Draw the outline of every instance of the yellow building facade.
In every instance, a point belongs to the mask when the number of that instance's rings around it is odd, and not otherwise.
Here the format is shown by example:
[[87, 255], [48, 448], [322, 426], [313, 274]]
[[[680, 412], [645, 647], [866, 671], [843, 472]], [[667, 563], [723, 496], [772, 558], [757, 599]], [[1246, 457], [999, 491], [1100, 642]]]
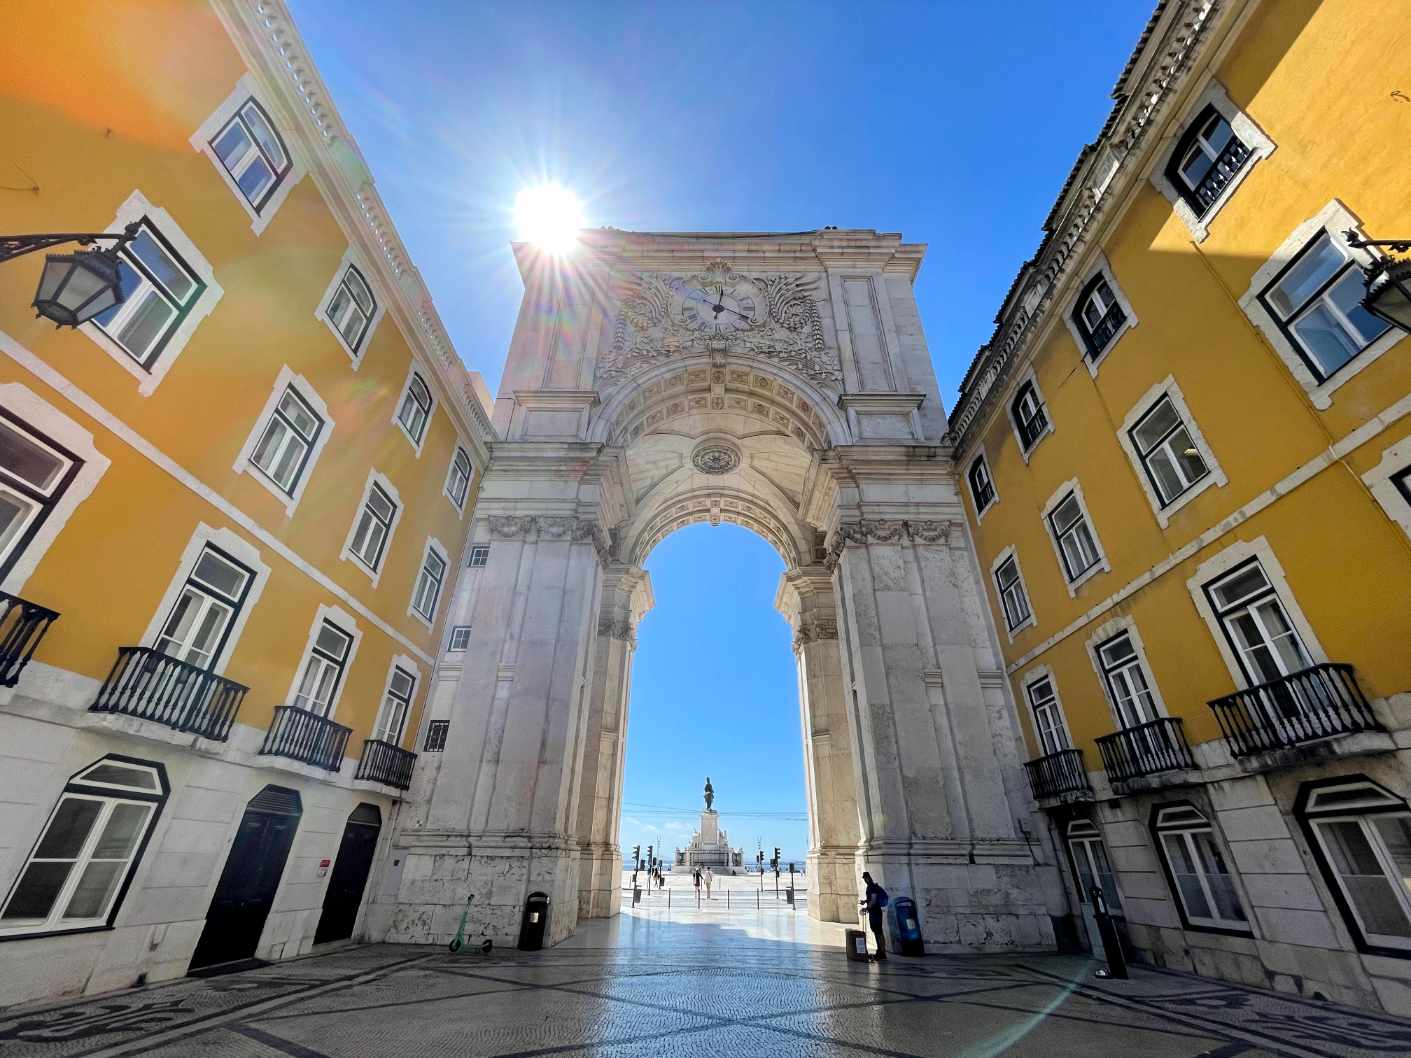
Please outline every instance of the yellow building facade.
[[132, 233], [119, 252], [124, 302], [81, 327], [58, 329], [30, 309], [44, 255], [17, 257], [0, 267], [0, 821], [0, 1004], [179, 975], [194, 967], [248, 957], [283, 958], [353, 932], [367, 876], [426, 737], [421, 715], [438, 660], [469, 633], [444, 627], [492, 432], [483, 384], [463, 368], [360, 158], [279, 4], [150, 0], [100, 20], [84, 5], [22, 4], [7, 10], [0, 112], [6, 233]]
[[1390, 0], [1173, 3], [1160, 4], [1114, 91], [1115, 106], [1097, 141], [1084, 149], [1047, 222], [1040, 251], [1022, 268], [965, 380], [951, 419], [958, 471], [967, 477], [967, 511], [1013, 694], [1026, 726], [1031, 786], [1063, 855], [1077, 944], [1093, 929], [1091, 886], [1100, 885], [1132, 951], [1155, 964], [1403, 1013], [1411, 1009], [1411, 511], [1411, 339], [1361, 307], [1370, 240], [1411, 236], [1411, 203], [1402, 148], [1411, 140], [1411, 108], [1395, 75], [1411, 45], [1411, 24]]

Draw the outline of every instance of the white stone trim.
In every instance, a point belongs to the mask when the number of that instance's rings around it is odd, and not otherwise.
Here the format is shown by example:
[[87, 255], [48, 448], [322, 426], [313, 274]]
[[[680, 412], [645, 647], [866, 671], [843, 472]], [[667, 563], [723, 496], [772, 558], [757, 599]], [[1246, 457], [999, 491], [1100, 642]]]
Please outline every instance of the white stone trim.
[[[1099, 248], [1092, 260], [1080, 274], [1082, 280], [1074, 284], [1071, 292], [1062, 307], [1062, 318], [1078, 350], [1080, 357], [1091, 377], [1096, 377], [1100, 366], [1128, 330], [1136, 326], [1139, 320], [1131, 304], [1116, 279], [1107, 256]], [[1086, 340], [1074, 318], [1079, 296], [1091, 281], [1099, 275], [1104, 278], [1126, 318], [1097, 357], [1088, 357]]]
[[[423, 560], [412, 580], [412, 586], [407, 609], [407, 615], [420, 623], [429, 631], [433, 630], [437, 613], [446, 595], [453, 568], [446, 547], [433, 535], [428, 535], [423, 554]], [[444, 563], [443, 576], [434, 601], [432, 613], [429, 617], [417, 610], [414, 604], [422, 572], [426, 564], [426, 556], [434, 552]]]
[[1391, 479], [1396, 474], [1411, 467], [1411, 437], [1407, 437], [1385, 449], [1378, 465], [1365, 473], [1362, 478], [1374, 497], [1390, 517], [1407, 535], [1411, 537], [1411, 502], [1398, 489]]
[[[263, 232], [285, 201], [295, 185], [304, 177], [306, 171], [292, 137], [277, 125], [279, 109], [273, 106], [258, 88], [254, 77], [247, 72], [237, 83], [230, 94], [190, 137], [189, 142], [194, 149], [208, 158], [237, 201], [251, 219], [251, 228], [257, 236]], [[253, 207], [210, 145], [210, 141], [249, 98], [254, 98], [263, 108], [289, 156], [291, 169], [259, 212]]]
[[[1039, 385], [1032, 363], [1015, 379], [1005, 396], [1003, 410], [1014, 436], [1023, 462], [1028, 465], [1031, 455], [1047, 437], [1056, 431], [1052, 410]], [[1026, 382], [1031, 383], [1035, 394], [1044, 411], [1046, 423], [1045, 428], [1026, 450], [1013, 410], [1013, 403], [1019, 391]]]
[[[981, 524], [985, 515], [1000, 502], [1001, 497], [997, 487], [992, 464], [988, 458], [983, 441], [976, 446], [971, 459], [966, 463], [964, 484], [966, 493], [969, 494], [971, 505], [975, 510], [976, 525]], [[991, 501], [981, 510], [976, 505], [970, 478], [970, 471], [977, 462], [983, 462], [988, 476], [993, 494]]]
[[1141, 635], [1134, 619], [1127, 614], [1109, 620], [1097, 626], [1085, 642], [1085, 649], [1116, 725], [1115, 730], [1123, 730], [1124, 726], [1104, 673], [1099, 651], [1100, 646], [1124, 633], [1128, 635], [1143, 673], [1147, 681], [1158, 717], [1167, 717], [1171, 715], [1164, 700], [1150, 664]]
[[196, 527], [181, 556], [176, 569], [140, 640], [141, 647], [155, 647], [162, 628], [197, 561], [207, 544], [226, 552], [254, 572], [244, 603], [236, 615], [220, 653], [212, 660], [211, 671], [219, 675], [223, 672], [263, 591], [271, 570], [262, 560], [258, 548], [230, 529], [223, 527], [216, 528], [201, 522]]
[[1314, 631], [1298, 605], [1282, 567], [1265, 537], [1261, 536], [1251, 540], [1234, 542], [1199, 565], [1186, 583], [1196, 609], [1205, 622], [1236, 687], [1247, 687], [1249, 682], [1229, 643], [1222, 624], [1209, 603], [1204, 587], [1252, 557], [1257, 559], [1314, 664], [1326, 663], [1329, 659]]
[[[1090, 513], [1079, 480], [1074, 477], [1061, 484], [1049, 498], [1041, 510], [1042, 527], [1053, 548], [1059, 571], [1070, 597], [1076, 597], [1077, 590], [1088, 581], [1100, 573], [1110, 571], [1111, 566]], [[1070, 492], [1074, 494], [1092, 537], [1098, 556], [1098, 561], [1074, 580], [1069, 580], [1061, 549], [1049, 518], [1050, 514]]]
[[0, 352], [62, 394], [125, 444], [293, 566], [321, 588], [363, 616], [387, 636], [431, 665], [433, 660], [403, 633], [384, 619], [221, 494], [194, 476], [87, 393], [4, 332], [0, 330]]
[[[284, 508], [287, 516], [292, 516], [312, 476], [321, 453], [331, 437], [335, 424], [324, 401], [320, 398], [309, 381], [286, 365], [281, 368], [267, 401], [256, 420], [233, 465], [235, 473], [248, 475], [268, 491]], [[277, 405], [287, 388], [293, 388], [297, 393], [321, 419], [323, 424], [295, 486], [292, 496], [283, 492], [260, 468], [251, 462], [252, 455]]]
[[[404, 383], [399, 392], [393, 409], [392, 422], [412, 446], [418, 460], [421, 456], [427, 438], [431, 432], [433, 421], [439, 402], [435, 389], [428, 380], [428, 374], [421, 367], [416, 359], [412, 357]], [[400, 419], [399, 411], [409, 391], [413, 377], [420, 377], [427, 390], [431, 403], [420, 440], [414, 437]]]
[[[1002, 550], [992, 562], [989, 572], [990, 586], [994, 593], [1001, 621], [1011, 646], [1017, 635], [1024, 630], [1037, 624], [1037, 619], [1032, 597], [1025, 581], [1015, 547], [1010, 545]], [[1008, 620], [997, 578], [997, 569], [1012, 557], [1019, 577], [1019, 583], [1028, 605], [1029, 616], [1013, 629], [1008, 628]]]
[[[314, 310], [314, 316], [328, 328], [348, 356], [353, 370], [359, 369], [376, 330], [386, 312], [386, 301], [372, 279], [373, 273], [350, 246], [343, 256], [326, 289]], [[355, 266], [367, 284], [374, 300], [374, 312], [367, 325], [360, 348], [355, 350], [348, 343], [327, 315], [327, 309], [350, 265]]]
[[[1150, 176], [1151, 184], [1172, 204], [1174, 212], [1191, 233], [1196, 242], [1202, 242], [1209, 234], [1209, 226], [1257, 164], [1272, 153], [1276, 145], [1248, 115], [1233, 103], [1222, 84], [1212, 79], [1201, 93], [1188, 105], [1182, 118], [1169, 126], [1169, 133], [1156, 154]], [[1225, 187], [1204, 215], [1198, 217], [1166, 175], [1166, 170], [1178, 142], [1187, 132], [1191, 123], [1209, 105], [1213, 105], [1230, 125], [1235, 135], [1250, 151], [1250, 157]]]
[[1361, 221], [1339, 199], [1333, 199], [1315, 215], [1297, 226], [1253, 276], [1249, 287], [1239, 300], [1240, 307], [1269, 343], [1317, 409], [1325, 410], [1332, 406], [1332, 393], [1408, 336], [1406, 331], [1392, 327], [1326, 380], [1319, 382], [1278, 322], [1261, 302], [1259, 296], [1299, 252], [1317, 237], [1320, 231], [1326, 231], [1335, 245], [1354, 262], [1364, 267], [1377, 260], [1367, 249], [1354, 249], [1347, 244], [1342, 233], [1351, 228], [1362, 236]]
[[[110, 459], [97, 449], [91, 432], [19, 382], [0, 384], [0, 406], [69, 450], [83, 462], [67, 488], [49, 510], [48, 514], [0, 584], [0, 589], [20, 596], [24, 586], [80, 504], [91, 495], [110, 464]], [[44, 606], [45, 599], [30, 600]]]
[[[1153, 386], [1141, 397], [1127, 414], [1117, 432], [1117, 441], [1128, 458], [1159, 525], [1166, 529], [1172, 516], [1208, 488], [1215, 486], [1224, 487], [1228, 480], [1198, 425], [1173, 375], [1168, 375], [1165, 379]], [[1170, 400], [1208, 469], [1206, 476], [1164, 507], [1131, 436], [1131, 430], [1162, 396]]]
[[414, 682], [401, 735], [394, 743], [399, 746], [411, 728], [412, 714], [415, 710], [417, 697], [422, 691], [423, 683], [421, 667], [411, 658], [402, 654], [394, 654], [389, 663], [373, 724], [369, 731], [368, 738], [373, 738], [380, 729], [387, 707], [387, 700], [392, 678], [397, 668], [401, 668], [411, 673]]
[[295, 669], [288, 692], [283, 704], [292, 707], [306, 667], [312, 655], [318, 635], [326, 621], [336, 626], [352, 638], [339, 683], [329, 704], [325, 719], [333, 720], [337, 706], [348, 680], [363, 634], [354, 617], [342, 608], [332, 605], [320, 604], [311, 625], [305, 648]]
[[[378, 586], [382, 573], [386, 568], [395, 532], [405, 510], [405, 506], [397, 489], [387, 477], [374, 468], [369, 471], [359, 502], [356, 507], [339, 557], [341, 561], [346, 561], [369, 577], [374, 588]], [[353, 552], [352, 547], [357, 528], [374, 483], [381, 487], [392, 500], [395, 508], [383, 547], [380, 561], [376, 569], [371, 569]]]
[[216, 279], [211, 265], [167, 211], [155, 206], [137, 189], [121, 206], [105, 231], [119, 233], [130, 223], [146, 218], [171, 244], [186, 266], [200, 279], [205, 288], [193, 304], [149, 370], [142, 367], [134, 358], [92, 321], [83, 324], [77, 329], [98, 346], [138, 381], [138, 391], [143, 397], [151, 395], [160, 384], [188, 343], [196, 328], [212, 311], [223, 296], [223, 289]]
[[1054, 701], [1069, 749], [1074, 747], [1072, 732], [1066, 716], [1066, 709], [1063, 705], [1057, 677], [1052, 668], [1046, 664], [1039, 664], [1025, 671], [1020, 680], [1021, 699], [1023, 708], [1035, 733], [1038, 751], [1043, 754], [1044, 748], [1038, 735], [1037, 720], [1030, 692], [1031, 685], [1047, 678], [1054, 695]]

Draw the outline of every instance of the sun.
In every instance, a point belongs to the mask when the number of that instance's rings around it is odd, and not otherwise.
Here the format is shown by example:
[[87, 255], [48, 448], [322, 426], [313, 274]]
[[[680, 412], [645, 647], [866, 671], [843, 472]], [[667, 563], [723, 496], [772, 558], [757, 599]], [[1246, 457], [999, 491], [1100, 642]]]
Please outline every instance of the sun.
[[519, 192], [515, 199], [514, 212], [520, 240], [530, 242], [555, 255], [567, 254], [576, 246], [579, 232], [585, 225], [581, 204], [572, 192], [556, 184], [546, 184]]

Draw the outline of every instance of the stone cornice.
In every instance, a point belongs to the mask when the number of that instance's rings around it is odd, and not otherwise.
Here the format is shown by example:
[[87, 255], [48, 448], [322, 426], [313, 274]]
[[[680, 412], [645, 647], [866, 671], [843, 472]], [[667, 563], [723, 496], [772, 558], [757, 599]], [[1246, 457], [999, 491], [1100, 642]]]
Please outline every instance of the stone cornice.
[[823, 564], [830, 572], [835, 569], [843, 551], [850, 544], [900, 544], [908, 542], [923, 545], [959, 546], [964, 542], [959, 522], [940, 519], [931, 520], [913, 519], [861, 519], [854, 521], [841, 521], [830, 536]]
[[[1226, 13], [1241, 6], [1241, 0], [1171, 0], [1170, 6], [1143, 37], [1119, 84], [1122, 94], [1097, 141], [1083, 150], [1046, 226], [1045, 237], [1036, 256], [1021, 269], [999, 312], [995, 333], [973, 360], [951, 413], [949, 438], [960, 452], [972, 441], [975, 426], [986, 419], [1019, 365], [1033, 355], [1035, 339], [1076, 280], [1074, 266], [1093, 237], [1112, 216], [1133, 186], [1143, 181], [1161, 117], [1187, 82], [1187, 75], [1217, 39], [1211, 28]], [[1226, 28], [1234, 22], [1233, 16], [1224, 19]]]
[[446, 403], [462, 433], [479, 454], [483, 468], [496, 435], [487, 413], [469, 385], [465, 368], [434, 306], [430, 292], [414, 266], [378, 192], [364, 157], [339, 115], [283, 0], [210, 0], [255, 78], [293, 124], [281, 129], [305, 159], [311, 175], [361, 257], [378, 273], [378, 285], [416, 356], [435, 374], [449, 399]]
[[565, 541], [573, 543], [591, 543], [597, 552], [600, 562], [608, 562], [610, 546], [608, 537], [596, 520], [565, 516], [541, 515], [489, 514], [484, 518], [490, 537], [495, 540], [523, 540], [527, 542], [542, 542]]

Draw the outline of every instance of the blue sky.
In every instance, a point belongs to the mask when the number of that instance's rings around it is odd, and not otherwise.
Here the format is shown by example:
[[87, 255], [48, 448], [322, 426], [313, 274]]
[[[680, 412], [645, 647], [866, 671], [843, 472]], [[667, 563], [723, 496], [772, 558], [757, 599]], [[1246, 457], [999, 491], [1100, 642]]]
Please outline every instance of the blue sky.
[[[893, 231], [931, 246], [915, 290], [947, 406], [1021, 262], [1037, 247], [1043, 220], [1081, 146], [1095, 136], [1110, 106], [1109, 92], [1154, 4], [1153, 0], [872, 3], [668, 4], [523, 2], [289, 0], [297, 21], [463, 359], [496, 390], [522, 290], [507, 244], [514, 236], [512, 206], [517, 191], [548, 180], [562, 183], [583, 198], [588, 225], [643, 230], [802, 230], [830, 224]], [[784, 623], [772, 609], [778, 557], [741, 529], [693, 527], [662, 543], [650, 560], [659, 610], [644, 622], [634, 683], [627, 800], [694, 809], [707, 763], [726, 809], [793, 810], [804, 805], [793, 669]], [[807, 830], [795, 825], [785, 852], [802, 853]], [[733, 825], [732, 835], [752, 844], [758, 827]], [[688, 736], [681, 717], [711, 717]], [[706, 617], [730, 642], [705, 637]]]

